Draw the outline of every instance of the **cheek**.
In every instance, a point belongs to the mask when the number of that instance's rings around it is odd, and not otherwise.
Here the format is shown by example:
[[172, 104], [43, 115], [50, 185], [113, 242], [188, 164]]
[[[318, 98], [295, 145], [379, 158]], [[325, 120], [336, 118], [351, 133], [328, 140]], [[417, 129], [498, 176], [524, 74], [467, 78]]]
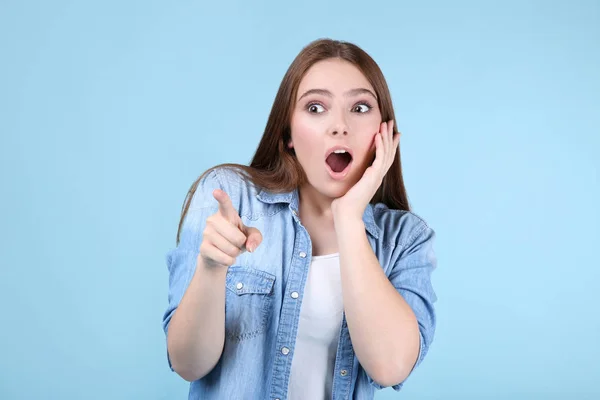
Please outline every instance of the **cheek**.
[[363, 132], [367, 132], [370, 134], [374, 134], [378, 131], [380, 127], [381, 119], [380, 113], [371, 113], [368, 115], [364, 115], [359, 117], [355, 119], [354, 124], [355, 122], [354, 128], [358, 131]]
[[362, 148], [373, 143], [375, 135], [379, 130], [380, 126], [380, 122], [378, 118], [368, 117], [370, 118], [364, 118], [360, 121], [358, 121], [354, 128], [356, 132], [360, 132], [358, 136], [361, 147]]
[[361, 118], [361, 120], [357, 122], [360, 126], [360, 132], [364, 132], [366, 134], [361, 135], [360, 144], [360, 148], [367, 152], [374, 151], [375, 149], [374, 141], [376, 133], [378, 132], [380, 128], [381, 118], [379, 113], [373, 113], [367, 117]]
[[293, 120], [291, 126], [291, 135], [293, 144], [297, 154], [307, 152], [317, 144], [320, 132], [317, 126], [308, 119], [299, 117]]
[[363, 135], [357, 143], [357, 149], [359, 149], [358, 153], [359, 155], [357, 160], [359, 164], [363, 166], [367, 166], [371, 163], [376, 151], [375, 146], [375, 129], [370, 129], [368, 134]]
[[375, 143], [374, 145], [374, 140], [367, 143], [366, 143], [365, 147], [366, 151], [365, 150], [364, 156], [363, 163], [370, 164], [373, 160], [374, 155], [375, 157], [376, 152]]

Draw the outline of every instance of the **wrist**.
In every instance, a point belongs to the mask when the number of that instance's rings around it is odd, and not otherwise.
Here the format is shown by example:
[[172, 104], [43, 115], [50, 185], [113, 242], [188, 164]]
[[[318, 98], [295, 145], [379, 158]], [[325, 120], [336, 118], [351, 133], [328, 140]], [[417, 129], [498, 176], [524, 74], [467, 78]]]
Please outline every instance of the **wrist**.
[[212, 278], [212, 277], [216, 278], [221, 277], [226, 275], [228, 271], [228, 267], [219, 265], [213, 265], [206, 263], [204, 259], [198, 254], [196, 269], [196, 273], [206, 277]]
[[345, 213], [342, 211], [337, 212], [339, 213], [334, 214], [334, 224], [335, 228], [338, 233], [342, 233], [352, 231], [358, 229], [363, 229], [365, 228], [362, 216], [354, 215], [350, 213]]

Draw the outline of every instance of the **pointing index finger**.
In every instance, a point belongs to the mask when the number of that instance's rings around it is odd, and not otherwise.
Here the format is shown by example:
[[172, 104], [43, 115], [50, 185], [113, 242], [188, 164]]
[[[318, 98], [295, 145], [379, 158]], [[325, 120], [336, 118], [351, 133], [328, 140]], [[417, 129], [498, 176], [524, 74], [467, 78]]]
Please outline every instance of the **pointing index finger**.
[[235, 223], [239, 216], [232, 203], [230, 198], [227, 193], [219, 189], [215, 189], [213, 193], [214, 198], [218, 201], [219, 205], [219, 211], [229, 222]]

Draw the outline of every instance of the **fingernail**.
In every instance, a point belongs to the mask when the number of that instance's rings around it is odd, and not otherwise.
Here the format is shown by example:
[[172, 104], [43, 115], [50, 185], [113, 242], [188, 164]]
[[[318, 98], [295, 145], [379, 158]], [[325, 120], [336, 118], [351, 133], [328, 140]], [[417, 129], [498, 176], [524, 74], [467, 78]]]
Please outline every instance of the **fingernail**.
[[255, 248], [254, 243], [252, 243], [247, 246], [248, 251], [252, 253], [253, 252]]

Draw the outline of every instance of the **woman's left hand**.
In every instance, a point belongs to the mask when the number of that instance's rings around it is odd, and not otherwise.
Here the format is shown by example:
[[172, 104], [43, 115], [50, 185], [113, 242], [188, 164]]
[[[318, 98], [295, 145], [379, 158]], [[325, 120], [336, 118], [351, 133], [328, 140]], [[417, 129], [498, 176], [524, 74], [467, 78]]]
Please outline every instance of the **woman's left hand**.
[[374, 162], [368, 167], [360, 180], [343, 196], [332, 201], [332, 211], [334, 215], [338, 214], [344, 218], [348, 217], [352, 218], [356, 217], [362, 219], [363, 214], [365, 209], [380, 186], [386, 173], [392, 165], [399, 142], [400, 138], [399, 131], [395, 136], [393, 131], [394, 121], [390, 120], [388, 123], [384, 122], [380, 124], [380, 130], [375, 136], [375, 143], [376, 153]]

